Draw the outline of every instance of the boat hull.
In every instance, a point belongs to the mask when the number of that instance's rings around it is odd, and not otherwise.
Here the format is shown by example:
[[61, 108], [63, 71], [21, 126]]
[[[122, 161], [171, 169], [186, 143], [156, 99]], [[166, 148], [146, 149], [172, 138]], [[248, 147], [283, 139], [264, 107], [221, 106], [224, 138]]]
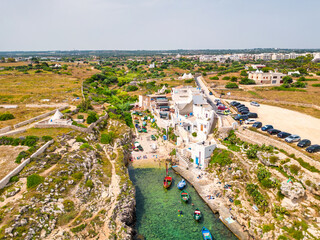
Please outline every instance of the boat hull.
[[204, 240], [213, 240], [213, 238], [209, 230], [204, 227], [202, 229], [202, 235]]
[[168, 176], [167, 175], [164, 179], [163, 183], [163, 187], [167, 189], [170, 188], [170, 187], [172, 183], [172, 177]]

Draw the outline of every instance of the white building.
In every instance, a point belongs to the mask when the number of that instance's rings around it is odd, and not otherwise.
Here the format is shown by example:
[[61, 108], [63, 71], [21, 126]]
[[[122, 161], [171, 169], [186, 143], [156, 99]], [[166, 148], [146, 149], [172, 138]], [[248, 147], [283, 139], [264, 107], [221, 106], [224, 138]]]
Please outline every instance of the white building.
[[150, 70], [151, 68], [155, 68], [155, 63], [154, 62], [150, 64], [149, 66]]
[[191, 144], [189, 150], [191, 154], [191, 158], [193, 159], [193, 164], [194, 162], [195, 167], [200, 167], [198, 168], [203, 169], [207, 168], [211, 156], [213, 152], [216, 147], [216, 143], [212, 141], [202, 141], [204, 142], [200, 142]]
[[270, 71], [268, 72], [264, 72], [260, 70], [256, 70], [258, 71], [250, 72], [249, 73], [248, 78], [253, 80], [257, 83], [255, 84], [273, 84], [278, 85], [282, 83], [283, 83], [283, 77], [287, 75], [282, 73]]
[[68, 119], [62, 119], [63, 115], [58, 109], [53, 116], [48, 120], [48, 124], [53, 124], [68, 125], [72, 125], [72, 121]]
[[184, 80], [193, 79], [194, 77], [191, 73], [187, 74], [188, 73], [184, 73], [182, 77], [179, 77], [180, 80]]
[[298, 71], [294, 71], [292, 72], [288, 72], [288, 75], [291, 76], [293, 74], [299, 74], [300, 76], [300, 72]]

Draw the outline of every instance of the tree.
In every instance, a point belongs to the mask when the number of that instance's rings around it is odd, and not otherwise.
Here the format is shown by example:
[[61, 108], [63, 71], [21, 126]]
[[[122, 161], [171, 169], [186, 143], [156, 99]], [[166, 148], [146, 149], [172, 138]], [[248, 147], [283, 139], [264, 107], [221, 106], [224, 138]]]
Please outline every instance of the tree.
[[237, 82], [237, 78], [238, 77], [232, 76], [230, 81], [233, 82]]
[[287, 76], [283, 77], [283, 83], [286, 84], [290, 84], [294, 81], [293, 80], [290, 76]]
[[87, 118], [87, 123], [90, 124], [98, 120], [97, 114], [95, 112], [91, 112]]
[[228, 88], [232, 89], [239, 88], [237, 84], [234, 82], [230, 82], [226, 84], [225, 87]]
[[17, 61], [14, 59], [16, 58], [8, 58], [7, 60], [9, 63]]
[[242, 76], [247, 77], [248, 75], [246, 71], [247, 70], [242, 70], [240, 74]]

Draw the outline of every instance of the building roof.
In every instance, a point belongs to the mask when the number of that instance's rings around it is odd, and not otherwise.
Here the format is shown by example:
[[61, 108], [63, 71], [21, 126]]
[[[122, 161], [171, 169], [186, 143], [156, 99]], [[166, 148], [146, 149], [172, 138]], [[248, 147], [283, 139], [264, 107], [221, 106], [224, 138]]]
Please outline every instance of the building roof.
[[206, 98], [205, 100], [203, 96], [204, 95], [193, 95], [193, 104], [197, 105], [206, 104], [207, 104]]

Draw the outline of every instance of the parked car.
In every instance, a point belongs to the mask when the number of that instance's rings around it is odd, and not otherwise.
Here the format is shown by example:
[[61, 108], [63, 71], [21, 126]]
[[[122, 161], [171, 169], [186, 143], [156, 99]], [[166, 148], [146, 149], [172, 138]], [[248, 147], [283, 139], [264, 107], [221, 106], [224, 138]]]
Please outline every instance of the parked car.
[[231, 102], [230, 103], [231, 106], [236, 106], [240, 105], [240, 103], [236, 101], [233, 101]]
[[239, 111], [246, 109], [244, 110], [249, 110], [249, 108], [245, 106], [240, 108], [236, 109]]
[[312, 145], [307, 148], [306, 151], [310, 153], [319, 152], [320, 152], [320, 145], [316, 144], [314, 145]]
[[252, 127], [257, 128], [261, 128], [262, 127], [262, 123], [260, 122], [257, 122], [253, 123]]
[[258, 117], [257, 113], [255, 113], [249, 112], [248, 115], [249, 118], [258, 118]]
[[252, 124], [256, 122], [254, 119], [247, 119], [246, 121], [245, 119], [245, 124]]
[[209, 95], [213, 95], [214, 94], [210, 91], [209, 90]]
[[302, 140], [296, 145], [302, 148], [307, 147], [311, 145], [311, 141], [307, 139], [304, 139]]
[[296, 135], [290, 135], [289, 137], [285, 138], [285, 141], [289, 143], [296, 142], [300, 141], [301, 140], [300, 136]]
[[241, 109], [240, 114], [244, 115], [249, 113], [249, 111], [247, 110], [242, 110]]
[[245, 105], [243, 104], [241, 104], [235, 107], [238, 109], [242, 108], [240, 107], [245, 107]]
[[253, 106], [259, 107], [260, 106], [257, 102], [253, 101], [249, 103]]
[[238, 112], [242, 112], [246, 111], [249, 112], [249, 109], [247, 108], [243, 108], [239, 110], [238, 111]]
[[238, 113], [238, 115], [234, 117], [234, 119], [239, 121], [240, 120], [247, 120], [248, 118], [248, 116], [246, 115], [239, 115]]
[[271, 125], [266, 125], [261, 128], [262, 131], [266, 131], [270, 129], [273, 129], [273, 126]]
[[290, 133], [285, 132], [281, 132], [277, 134], [277, 137], [281, 138], [285, 138], [291, 135]]
[[216, 103], [221, 102], [220, 99], [215, 99], [214, 102]]
[[226, 110], [227, 108], [227, 107], [223, 105], [219, 105], [218, 108], [220, 110]]
[[274, 135], [280, 133], [281, 131], [282, 130], [274, 129], [270, 129], [266, 131], [271, 135]]

